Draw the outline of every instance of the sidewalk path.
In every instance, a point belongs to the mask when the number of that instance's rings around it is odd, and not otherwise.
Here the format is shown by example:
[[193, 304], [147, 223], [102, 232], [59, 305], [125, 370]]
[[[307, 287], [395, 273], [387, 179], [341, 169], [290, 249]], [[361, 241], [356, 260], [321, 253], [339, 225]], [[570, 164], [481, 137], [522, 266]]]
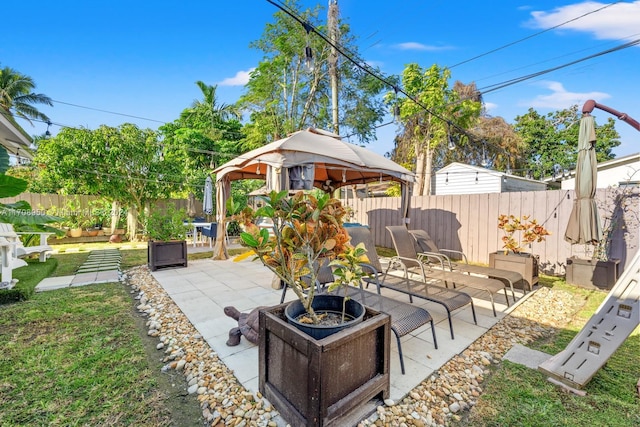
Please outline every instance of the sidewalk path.
[[44, 278], [36, 287], [37, 292], [64, 288], [74, 286], [82, 286], [90, 284], [101, 283], [116, 282], [120, 280], [120, 262], [122, 257], [119, 249], [107, 249], [103, 250], [95, 250], [91, 251], [85, 263], [80, 266], [74, 275]]

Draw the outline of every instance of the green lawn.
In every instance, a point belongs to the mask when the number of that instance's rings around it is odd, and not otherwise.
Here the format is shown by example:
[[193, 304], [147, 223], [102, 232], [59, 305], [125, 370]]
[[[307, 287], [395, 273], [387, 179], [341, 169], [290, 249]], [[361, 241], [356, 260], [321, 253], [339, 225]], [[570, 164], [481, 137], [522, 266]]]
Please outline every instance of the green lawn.
[[148, 426], [169, 425], [171, 419], [157, 388], [156, 373], [150, 369], [132, 313], [131, 296], [120, 283], [113, 283], [38, 293], [30, 300], [4, 306], [0, 312], [0, 338], [2, 353], [0, 360], [0, 400], [1, 426], [25, 425], [127, 425]]
[[[635, 386], [640, 378], [640, 327], [633, 333], [585, 387], [587, 395], [583, 397], [568, 393], [561, 388], [552, 384], [543, 373], [506, 361], [501, 364], [489, 378], [484, 387], [484, 393], [470, 415], [457, 425], [463, 426], [556, 426], [579, 427], [603, 426], [614, 427], [640, 427], [640, 398]], [[541, 283], [567, 290], [585, 302], [583, 308], [566, 328], [559, 330], [554, 336], [533, 342], [529, 347], [554, 355], [562, 350], [581, 329], [607, 295], [601, 291], [590, 291], [570, 286], [554, 278], [546, 277]]]

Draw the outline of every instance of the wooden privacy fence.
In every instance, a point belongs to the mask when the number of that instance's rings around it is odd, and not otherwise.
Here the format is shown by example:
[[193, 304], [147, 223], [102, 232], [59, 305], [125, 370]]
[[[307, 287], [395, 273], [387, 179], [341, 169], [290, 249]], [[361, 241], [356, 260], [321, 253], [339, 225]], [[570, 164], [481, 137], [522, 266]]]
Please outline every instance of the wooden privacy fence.
[[[534, 243], [529, 251], [540, 257], [540, 265], [545, 273], [563, 275], [567, 257], [574, 256], [589, 257], [588, 248], [583, 245], [571, 245], [563, 239], [572, 207], [574, 196], [574, 190], [552, 190], [548, 191], [430, 196], [411, 197], [410, 229], [425, 229], [434, 239], [439, 247], [464, 251], [472, 262], [488, 264], [489, 253], [501, 250], [503, 232], [496, 227], [499, 214], [520, 216], [527, 215], [536, 220], [552, 233], [544, 242]], [[610, 240], [609, 257], [620, 259], [621, 271], [637, 251], [640, 237], [640, 194], [622, 187], [597, 190], [596, 198], [603, 227], [613, 229], [607, 234]], [[393, 247], [390, 237], [384, 227], [403, 223], [400, 213], [400, 197], [381, 197], [377, 198], [347, 199], [342, 202], [354, 210], [354, 221], [370, 226], [376, 246]], [[90, 213], [91, 201], [99, 198], [95, 196], [68, 196], [53, 194], [23, 193], [16, 197], [0, 199], [1, 203], [11, 203], [20, 200], [27, 200], [35, 211], [45, 211], [53, 206], [63, 209], [69, 198], [78, 198], [80, 209]], [[187, 208], [188, 201], [184, 199], [171, 199], [178, 209]], [[196, 215], [202, 214], [202, 202], [196, 200]], [[153, 206], [162, 210], [167, 201], [161, 201]]]
[[[552, 190], [548, 191], [496, 193], [412, 197], [409, 229], [425, 229], [441, 248], [465, 251], [471, 262], [489, 264], [489, 253], [501, 250], [503, 231], [497, 228], [499, 214], [520, 216], [527, 215], [536, 220], [552, 233], [545, 242], [533, 243], [528, 251], [538, 255], [541, 269], [547, 274], [563, 275], [567, 257], [575, 256], [590, 257], [589, 252], [592, 247], [583, 245], [571, 245], [563, 239], [571, 211], [575, 192], [571, 190]], [[598, 189], [596, 199], [603, 227], [613, 229], [607, 234], [610, 240], [609, 257], [620, 259], [620, 271], [638, 250], [639, 230], [639, 194], [635, 192], [620, 188]], [[400, 212], [400, 198], [383, 197], [379, 198], [347, 199], [342, 201], [355, 211], [353, 221], [370, 226], [376, 246], [394, 247], [384, 226], [403, 224]]]
[[[92, 203], [101, 199], [100, 196], [78, 195], [41, 194], [35, 193], [22, 193], [16, 197], [4, 198], [0, 199], [0, 203], [13, 203], [17, 201], [27, 201], [34, 212], [43, 214], [55, 207], [58, 216], [69, 215], [72, 212], [66, 212], [69, 201], [73, 201], [74, 205], [77, 210], [76, 214], [86, 217], [92, 217]], [[187, 209], [188, 204], [188, 200], [184, 199], [168, 199], [151, 203], [152, 208], [164, 209], [167, 203], [173, 203], [177, 209]], [[194, 206], [197, 217], [202, 215], [202, 201], [195, 200]]]

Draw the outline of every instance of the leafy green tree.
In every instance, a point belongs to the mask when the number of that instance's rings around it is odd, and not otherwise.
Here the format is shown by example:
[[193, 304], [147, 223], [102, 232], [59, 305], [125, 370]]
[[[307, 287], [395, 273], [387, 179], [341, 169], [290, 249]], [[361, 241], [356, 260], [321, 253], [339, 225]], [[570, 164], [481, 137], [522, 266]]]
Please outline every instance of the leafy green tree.
[[[526, 114], [516, 117], [514, 127], [516, 131], [522, 139], [525, 145], [523, 156], [525, 161], [522, 167], [529, 171], [532, 177], [539, 179], [554, 174], [554, 165], [558, 165], [562, 169], [573, 169], [577, 160], [577, 148], [579, 131], [580, 115], [577, 104], [568, 109], [560, 110], [543, 115], [531, 108]], [[605, 125], [596, 126], [596, 133], [597, 137], [596, 148], [597, 161], [601, 162], [615, 158], [612, 149], [620, 145], [619, 135], [615, 128], [615, 120], [609, 116]]]
[[40, 187], [48, 192], [59, 192], [69, 194], [99, 195], [110, 201], [117, 201], [127, 208], [130, 215], [128, 223], [128, 231], [130, 238], [135, 238], [138, 224], [137, 214], [145, 209], [149, 203], [160, 198], [170, 197], [172, 192], [180, 190], [183, 184], [182, 176], [185, 160], [185, 151], [163, 146], [157, 132], [149, 129], [141, 129], [132, 124], [125, 123], [117, 127], [101, 126], [97, 130], [63, 128], [54, 138], [39, 141], [33, 164], [42, 165], [39, 175]]
[[220, 103], [216, 97], [217, 85], [208, 85], [201, 81], [196, 81], [196, 85], [200, 88], [203, 96], [203, 100], [194, 100], [191, 108], [183, 111], [182, 116], [197, 115], [201, 119], [207, 119], [210, 123], [211, 136], [214, 139], [218, 138], [223, 131], [218, 128], [220, 124], [234, 118], [239, 120], [241, 118], [238, 109], [233, 105]]
[[50, 121], [48, 117], [37, 109], [33, 104], [43, 104], [53, 106], [52, 100], [47, 96], [43, 94], [37, 94], [33, 92], [36, 86], [32, 78], [17, 71], [9, 67], [0, 68], [0, 106], [14, 116], [22, 118], [33, 124], [32, 119], [40, 120], [45, 122]]
[[395, 93], [388, 93], [386, 99], [398, 110], [402, 128], [397, 140], [393, 159], [400, 163], [414, 162], [416, 166], [417, 181], [414, 189], [414, 195], [426, 195], [430, 194], [434, 158], [448, 146], [448, 137], [456, 132], [456, 129], [468, 129], [476, 122], [481, 111], [481, 103], [477, 100], [464, 98], [455, 90], [449, 86], [450, 71], [435, 64], [425, 70], [415, 63], [407, 65], [402, 74], [402, 88], [411, 97], [397, 97]]
[[237, 109], [232, 105], [224, 104], [219, 102], [216, 96], [216, 86], [209, 86], [198, 80], [196, 83], [202, 92], [203, 100], [196, 100], [190, 107], [183, 110], [179, 118], [160, 127], [163, 138], [163, 145], [176, 151], [183, 151], [185, 156], [184, 183], [183, 189], [185, 193], [192, 192], [202, 201], [204, 184], [206, 177], [216, 167], [241, 154], [244, 137]]
[[[250, 122], [245, 129], [247, 137], [244, 149], [249, 150], [284, 137], [293, 132], [310, 127], [334, 130], [332, 114], [332, 96], [329, 72], [330, 45], [285, 13], [279, 11], [274, 14], [275, 22], [267, 24], [261, 38], [249, 45], [264, 52], [264, 58], [253, 72], [238, 105], [250, 114]], [[343, 57], [337, 64], [339, 125], [341, 134], [350, 134], [362, 142], [375, 140], [375, 125], [381, 121], [386, 111], [380, 95], [384, 87], [380, 81], [363, 72]], [[356, 57], [357, 51], [347, 25], [343, 22], [338, 22], [339, 36], [337, 43]], [[323, 9], [319, 6], [298, 14], [325, 34], [327, 29], [320, 24], [318, 16]], [[311, 70], [306, 67], [306, 46], [311, 48], [314, 66]], [[301, 10], [297, 0], [288, 0], [285, 5], [292, 10]]]

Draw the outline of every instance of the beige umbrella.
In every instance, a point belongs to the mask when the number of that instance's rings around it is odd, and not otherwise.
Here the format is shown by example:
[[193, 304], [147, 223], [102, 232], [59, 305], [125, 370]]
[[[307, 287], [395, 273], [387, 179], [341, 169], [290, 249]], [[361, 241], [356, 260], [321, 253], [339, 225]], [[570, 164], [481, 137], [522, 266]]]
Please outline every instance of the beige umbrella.
[[602, 231], [595, 198], [597, 183], [597, 165], [595, 149], [596, 139], [594, 117], [585, 114], [581, 119], [578, 143], [578, 155], [575, 182], [575, 197], [572, 210], [565, 234], [565, 240], [573, 244], [595, 244], [602, 239]]

